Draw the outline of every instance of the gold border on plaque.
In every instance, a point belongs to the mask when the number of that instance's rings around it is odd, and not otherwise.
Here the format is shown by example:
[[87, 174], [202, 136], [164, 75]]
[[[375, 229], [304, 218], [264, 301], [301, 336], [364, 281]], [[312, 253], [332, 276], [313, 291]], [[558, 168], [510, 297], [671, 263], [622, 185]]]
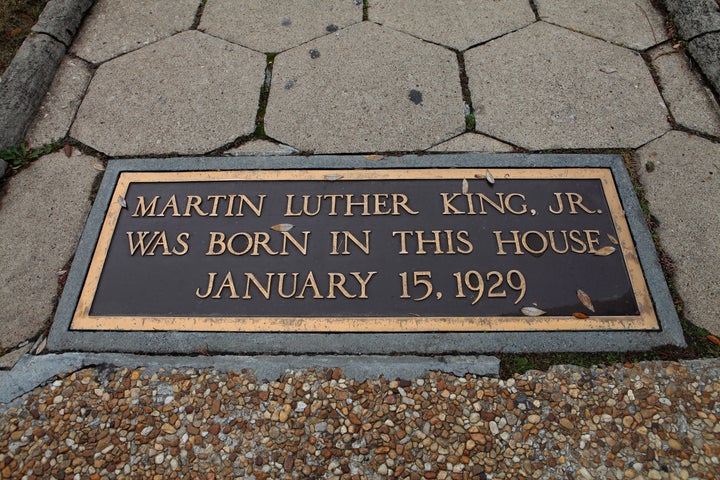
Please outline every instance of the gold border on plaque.
[[610, 169], [605, 168], [489, 168], [496, 179], [600, 179], [640, 314], [629, 316], [596, 316], [581, 320], [572, 316], [564, 317], [541, 316], [537, 317], [436, 317], [261, 317], [93, 316], [89, 314], [110, 244], [122, 207], [117, 200], [120, 195], [124, 198], [130, 183], [194, 182], [213, 181], [255, 181], [326, 180], [326, 175], [343, 176], [336, 181], [359, 180], [452, 179], [473, 178], [478, 172], [477, 168], [454, 168], [353, 170], [271, 170], [195, 171], [169, 172], [121, 172], [114, 190], [70, 327], [73, 330], [247, 332], [343, 333], [459, 332], [580, 331], [660, 330], [659, 325], [630, 231]]

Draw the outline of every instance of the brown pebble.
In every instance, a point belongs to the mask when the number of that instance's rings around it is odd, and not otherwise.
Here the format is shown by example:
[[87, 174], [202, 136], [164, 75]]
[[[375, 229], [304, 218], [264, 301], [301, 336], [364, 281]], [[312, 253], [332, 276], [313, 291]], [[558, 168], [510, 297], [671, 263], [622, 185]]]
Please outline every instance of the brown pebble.
[[283, 466], [286, 472], [290, 472], [292, 470], [293, 464], [293, 456], [290, 454], [286, 456], [284, 461]]

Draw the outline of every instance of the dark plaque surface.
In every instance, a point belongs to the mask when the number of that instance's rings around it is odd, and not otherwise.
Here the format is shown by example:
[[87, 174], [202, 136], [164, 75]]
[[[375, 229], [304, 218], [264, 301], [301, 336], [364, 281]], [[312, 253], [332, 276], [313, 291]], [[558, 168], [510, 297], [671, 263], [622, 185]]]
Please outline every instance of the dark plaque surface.
[[70, 324], [70, 330], [147, 330], [252, 332], [471, 332], [660, 330], [660, 326], [610, 168], [485, 168], [258, 170], [119, 172]]

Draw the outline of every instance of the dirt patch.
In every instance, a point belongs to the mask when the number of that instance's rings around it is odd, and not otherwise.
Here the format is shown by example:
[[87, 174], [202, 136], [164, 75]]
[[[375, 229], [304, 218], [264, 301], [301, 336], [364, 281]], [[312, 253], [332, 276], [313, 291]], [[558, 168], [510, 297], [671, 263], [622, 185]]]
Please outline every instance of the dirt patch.
[[31, 28], [37, 20], [48, 0], [1, 0], [0, 5], [0, 54], [0, 73], [4, 72], [22, 43], [29, 33]]

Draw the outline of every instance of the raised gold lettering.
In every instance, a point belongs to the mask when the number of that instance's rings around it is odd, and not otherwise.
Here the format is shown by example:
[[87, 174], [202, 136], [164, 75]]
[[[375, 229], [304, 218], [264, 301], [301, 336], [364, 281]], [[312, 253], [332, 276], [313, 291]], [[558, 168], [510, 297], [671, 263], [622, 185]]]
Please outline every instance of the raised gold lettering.
[[[208, 250], [205, 255], [210, 256], [220, 255], [225, 252], [226, 248], [225, 241], [225, 234], [221, 232], [210, 232], [210, 240]], [[219, 251], [215, 249], [219, 246]]]
[[305, 281], [299, 294], [296, 298], [304, 298], [305, 292], [309, 287], [314, 291], [313, 298], [317, 299], [321, 299], [324, 297], [320, 293], [317, 283], [314, 276], [313, 272], [309, 272], [307, 277]]
[[195, 295], [199, 298], [204, 299], [210, 296], [214, 282], [216, 275], [217, 277], [217, 272], [210, 272], [208, 275], [208, 280], [207, 289], [206, 293], [202, 294], [200, 292], [200, 288], [196, 289]]
[[507, 255], [503, 248], [503, 244], [511, 244], [515, 246], [515, 255], [520, 255], [524, 254], [521, 248], [521, 243], [518, 230], [514, 230], [510, 232], [512, 234], [513, 238], [509, 240], [503, 240], [502, 237], [503, 231], [493, 231], [496, 237], [496, 241], [498, 249], [496, 255]]
[[177, 200], [175, 195], [172, 195], [161, 212], [156, 216], [165, 216], [165, 212], [169, 209], [171, 209], [173, 213], [172, 214], [173, 217], [180, 217], [181, 215], [178, 209]]
[[200, 196], [194, 195], [187, 196], [187, 201], [185, 211], [183, 215], [186, 217], [191, 216], [190, 209], [194, 209], [197, 214], [201, 216], [207, 216], [208, 214], [201, 209], [200, 206], [202, 199]]
[[284, 256], [289, 254], [287, 249], [288, 241], [303, 255], [307, 255], [308, 243], [308, 239], [311, 232], [309, 231], [303, 231], [303, 243], [301, 244], [288, 232], [281, 232], [283, 236], [282, 250], [279, 254]]
[[328, 273], [329, 281], [328, 294], [326, 298], [332, 299], [336, 298], [335, 293], [336, 288], [347, 298], [355, 298], [356, 294], [352, 294], [345, 289], [344, 285], [346, 281], [345, 275], [338, 273], [331, 272]]
[[245, 273], [246, 279], [246, 285], [245, 292], [242, 298], [245, 299], [251, 299], [250, 290], [251, 283], [254, 285], [265, 299], [269, 299], [270, 297], [272, 282], [272, 280], [275, 274], [273, 273], [266, 273], [267, 283], [265, 287], [260, 283], [253, 273]]
[[183, 232], [178, 234], [176, 238], [177, 243], [182, 247], [179, 249], [176, 247], [173, 248], [172, 253], [179, 256], [185, 255], [189, 251], [189, 246], [187, 242], [191, 233]]
[[377, 272], [376, 271], [367, 272], [366, 278], [362, 278], [359, 272], [350, 272], [353, 277], [358, 281], [361, 288], [360, 295], [359, 293], [358, 298], [364, 299], [368, 298], [366, 291], [367, 285], [372, 278]]
[[[451, 194], [447, 193], [441, 193], [443, 201], [443, 215], [453, 215], [464, 214], [465, 212], [458, 209], [451, 203], [462, 194], [456, 193]], [[452, 195], [449, 197], [447, 196]]]
[[159, 196], [154, 196], [148, 205], [145, 204], [145, 196], [138, 196], [137, 199], [138, 202], [135, 210], [131, 217], [146, 216], [156, 216], [155, 211]]
[[231, 272], [228, 272], [224, 279], [222, 283], [219, 287], [215, 295], [212, 296], [213, 299], [217, 299], [221, 298], [224, 289], [228, 289], [230, 293], [229, 299], [236, 299], [241, 298], [236, 294], [235, 284]]

